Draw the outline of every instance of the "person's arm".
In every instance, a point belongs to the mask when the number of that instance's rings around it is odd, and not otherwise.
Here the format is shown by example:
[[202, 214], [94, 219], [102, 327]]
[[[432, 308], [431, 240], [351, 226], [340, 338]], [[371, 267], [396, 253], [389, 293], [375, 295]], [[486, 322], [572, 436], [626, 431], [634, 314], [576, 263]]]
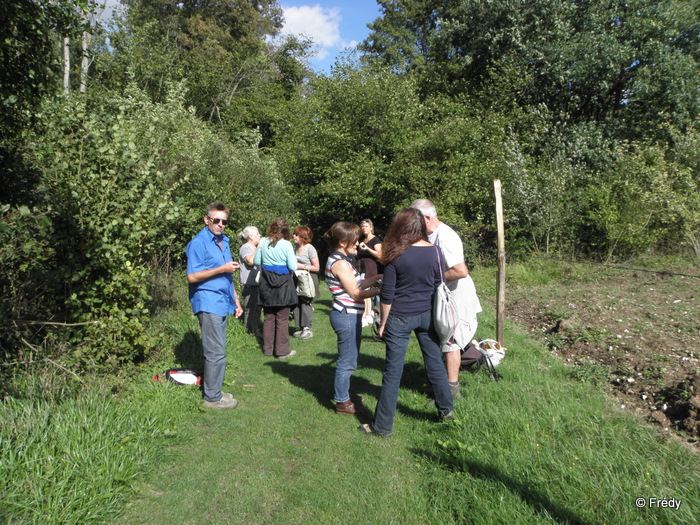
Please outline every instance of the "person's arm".
[[238, 318], [242, 315], [243, 315], [244, 312], [242, 307], [238, 296], [236, 296], [235, 299], [236, 309], [234, 313], [235, 317]]
[[358, 301], [373, 297], [379, 294], [379, 290], [377, 289], [361, 290], [356, 281], [351, 266], [347, 261], [341, 260], [332, 265], [331, 269], [340, 282], [344, 289], [353, 300]]
[[381, 257], [382, 253], [382, 243], [380, 242], [375, 245], [373, 250], [371, 249], [369, 250], [372, 254], [378, 261]]
[[247, 255], [243, 257], [243, 261], [248, 265], [250, 266], [254, 265], [255, 256], [257, 251], [257, 247], [254, 247], [252, 252]]
[[187, 275], [188, 283], [193, 284], [202, 282], [223, 273], [228, 273], [233, 274], [239, 267], [239, 263], [230, 261], [216, 268], [198, 271]]
[[392, 306], [380, 302], [381, 316], [381, 320], [380, 325], [378, 330], [378, 334], [379, 338], [383, 338], [384, 331], [387, 320]]
[[287, 241], [285, 245], [284, 252], [286, 259], [288, 269], [293, 272], [298, 269], [298, 265], [294, 251], [294, 249], [291, 243]]
[[257, 248], [256, 249], [253, 261], [254, 266], [261, 266], [262, 260], [262, 250], [263, 244], [265, 241], [265, 239], [261, 239], [259, 244]]
[[445, 281], [454, 281], [463, 278], [467, 277], [468, 271], [466, 264], [463, 262], [452, 267], [445, 272]]
[[317, 251], [312, 245], [308, 245], [307, 252], [311, 265], [299, 264], [298, 268], [302, 270], [306, 270], [310, 272], [319, 272], [320, 268], [320, 264]]
[[396, 270], [394, 264], [391, 263], [385, 267], [385, 271], [383, 275], [383, 285], [381, 290], [380, 303], [381, 317], [379, 330], [378, 334], [380, 338], [383, 338], [384, 330], [392, 305], [394, 297], [396, 281]]
[[365, 246], [364, 250], [368, 252], [371, 255], [378, 260], [380, 259], [382, 252], [382, 243], [379, 243], [375, 244], [373, 248], [368, 246], [365, 242]]
[[309, 265], [299, 264], [297, 269], [306, 270], [309, 272], [319, 272], [320, 267], [320, 263], [318, 257], [313, 257], [315, 258], [311, 258], [311, 264]]
[[364, 289], [364, 288], [368, 288], [374, 286], [378, 281], [382, 279], [383, 275], [384, 274], [378, 274], [374, 276], [363, 280], [362, 280], [360, 284], [360, 287]]

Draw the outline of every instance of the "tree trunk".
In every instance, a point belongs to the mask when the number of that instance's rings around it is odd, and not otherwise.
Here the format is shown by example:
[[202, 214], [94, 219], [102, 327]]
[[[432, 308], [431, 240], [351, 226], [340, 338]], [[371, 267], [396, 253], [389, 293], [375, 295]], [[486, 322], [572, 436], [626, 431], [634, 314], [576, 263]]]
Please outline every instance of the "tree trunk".
[[88, 71], [90, 66], [89, 46], [92, 36], [88, 31], [83, 31], [82, 36], [82, 59], [81, 63], [80, 86], [80, 93], [86, 93], [86, 88], [88, 75]]
[[65, 36], [63, 40], [64, 60], [64, 67], [63, 84], [64, 92], [66, 95], [70, 93], [70, 38]]

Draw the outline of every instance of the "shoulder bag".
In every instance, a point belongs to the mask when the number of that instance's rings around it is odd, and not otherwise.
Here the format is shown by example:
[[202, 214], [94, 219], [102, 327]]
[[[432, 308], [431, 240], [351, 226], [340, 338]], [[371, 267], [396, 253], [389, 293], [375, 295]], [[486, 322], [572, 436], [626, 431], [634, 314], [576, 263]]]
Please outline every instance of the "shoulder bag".
[[312, 278], [311, 274], [306, 270], [295, 270], [295, 274], [297, 281], [296, 291], [298, 296], [309, 298], [313, 298], [315, 294], [315, 287]]
[[441, 345], [445, 344], [452, 340], [457, 326], [458, 319], [457, 308], [450, 289], [446, 285], [442, 268], [439, 250], [436, 245], [436, 249], [440, 270], [441, 282], [436, 288], [434, 296], [433, 309], [433, 323]]

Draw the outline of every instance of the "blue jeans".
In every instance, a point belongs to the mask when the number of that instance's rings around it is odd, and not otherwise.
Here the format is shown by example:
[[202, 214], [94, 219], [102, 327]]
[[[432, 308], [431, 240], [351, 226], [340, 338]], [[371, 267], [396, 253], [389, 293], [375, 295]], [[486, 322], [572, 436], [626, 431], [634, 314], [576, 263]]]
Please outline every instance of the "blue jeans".
[[415, 333], [421, 349], [428, 379], [434, 391], [435, 402], [441, 417], [453, 410], [453, 402], [445, 367], [442, 361], [442, 352], [435, 333], [431, 329], [431, 310], [411, 316], [390, 313], [384, 331], [384, 338], [386, 345], [386, 360], [385, 369], [382, 380], [382, 387], [375, 412], [374, 420], [371, 426], [376, 431], [387, 435], [391, 435], [404, 363], [411, 332]]
[[228, 318], [205, 312], [198, 312], [197, 316], [201, 327], [204, 364], [203, 377], [203, 397], [205, 401], [216, 402], [221, 398], [226, 365], [226, 322]]
[[346, 310], [340, 311], [332, 308], [330, 315], [330, 323], [337, 335], [338, 357], [335, 373], [334, 388], [334, 402], [342, 403], [350, 400], [349, 389], [351, 375], [356, 368], [361, 339], [361, 311], [357, 314], [348, 313]]

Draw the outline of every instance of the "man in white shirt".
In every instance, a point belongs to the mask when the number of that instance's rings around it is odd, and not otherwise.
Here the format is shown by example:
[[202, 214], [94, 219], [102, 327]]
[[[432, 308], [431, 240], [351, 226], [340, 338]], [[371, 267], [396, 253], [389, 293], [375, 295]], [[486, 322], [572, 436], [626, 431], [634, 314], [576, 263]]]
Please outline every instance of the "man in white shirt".
[[445, 279], [458, 305], [459, 323], [452, 341], [442, 346], [445, 357], [445, 364], [453, 398], [462, 397], [459, 388], [459, 372], [461, 357], [461, 350], [467, 346], [474, 336], [477, 328], [477, 313], [482, 311], [473, 281], [469, 275], [465, 260], [462, 242], [457, 233], [450, 227], [438, 219], [434, 204], [426, 199], [418, 199], [412, 203], [411, 207], [420, 210], [425, 220], [430, 242], [440, 248], [446, 261]]

